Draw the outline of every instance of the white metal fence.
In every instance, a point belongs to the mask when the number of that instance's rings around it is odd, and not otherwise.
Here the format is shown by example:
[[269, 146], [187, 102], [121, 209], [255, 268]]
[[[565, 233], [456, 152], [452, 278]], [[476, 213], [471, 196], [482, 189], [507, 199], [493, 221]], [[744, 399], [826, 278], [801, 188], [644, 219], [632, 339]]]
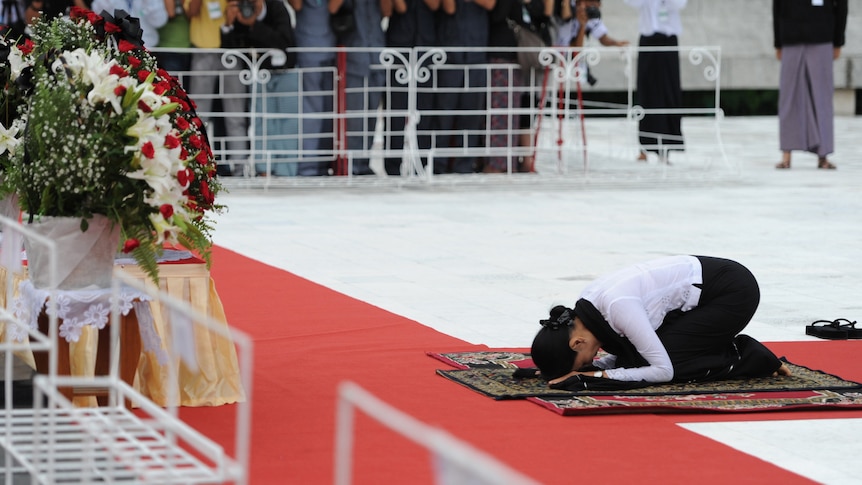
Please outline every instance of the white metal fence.
[[[516, 63], [491, 60], [512, 49], [461, 49], [428, 47], [369, 49], [347, 48], [327, 50], [298, 48], [298, 56], [330, 58], [321, 66], [278, 69], [280, 51], [205, 50], [221, 54], [223, 71], [176, 73], [201, 107], [199, 114], [208, 124], [211, 142], [223, 169], [231, 168], [234, 176], [223, 180], [229, 186], [262, 187], [368, 184], [391, 185], [525, 180], [529, 182], [603, 176], [674, 177], [739, 175], [739, 167], [728, 161], [722, 146], [720, 96], [721, 48], [680, 46], [681, 69], [688, 80], [694, 72], [702, 79], [693, 89], [715, 92], [702, 106], [687, 106], [677, 109], [645, 109], [637, 104], [634, 75], [639, 51], [667, 49], [631, 47], [589, 47], [581, 50], [549, 48], [536, 52], [541, 65], [524, 73]], [[633, 164], [638, 152], [638, 122], [645, 114], [682, 114], [685, 123], [711, 123], [714, 137], [707, 140], [686, 140], [686, 151], [677, 155], [673, 170], [656, 163]], [[601, 81], [617, 77], [626, 79], [625, 101], [615, 103], [591, 101], [596, 90], [587, 79]], [[196, 93], [196, 77], [218, 76], [218, 90]], [[220, 108], [239, 98], [246, 109], [232, 112]], [[358, 67], [351, 57], [362, 54], [376, 62]], [[231, 91], [231, 80], [239, 79], [243, 89]], [[495, 174], [464, 176], [491, 168]], [[203, 49], [172, 50], [192, 55]], [[377, 177], [354, 177], [372, 173]]]
[[[515, 470], [489, 455], [462, 441], [441, 429], [430, 426], [404, 413], [381, 400], [353, 382], [343, 381], [338, 387], [334, 481], [335, 485], [349, 485], [354, 482], [353, 467], [354, 433], [354, 418], [357, 411], [364, 413], [383, 426], [428, 450], [433, 460], [435, 483], [442, 485], [534, 485], [539, 483]], [[356, 481], [369, 481], [368, 476]]]
[[[110, 310], [110, 342], [110, 362], [108, 375], [92, 377], [71, 377], [58, 374], [59, 302], [69, 303], [68, 295], [56, 289], [57, 259], [61, 256], [56, 243], [37, 234], [17, 221], [0, 216], [2, 235], [2, 272], [6, 282], [5, 301], [0, 307], [0, 354], [3, 366], [3, 398], [0, 406], [0, 461], [3, 465], [2, 481], [8, 485], [23, 483], [149, 483], [170, 484], [217, 483], [246, 484], [249, 480], [249, 467], [251, 413], [252, 343], [248, 336], [192, 309], [189, 305], [115, 268], [111, 289], [105, 290]], [[133, 290], [141, 299], [155, 303], [163, 310], [164, 333], [161, 342], [166, 358], [169, 402], [176, 402], [178, 368], [181, 360], [188, 365], [197, 359], [193, 344], [195, 336], [203, 331], [228, 340], [236, 346], [241, 381], [248, 400], [236, 403], [233, 415], [225, 420], [219, 434], [233, 439], [229, 451], [218, 444], [213, 437], [183, 421], [176, 405], [158, 406], [121, 379], [119, 359], [122, 305], [120, 292]], [[47, 334], [19, 319], [13, 299], [19, 298], [22, 237], [45, 246], [50, 256], [50, 297], [46, 304]], [[47, 353], [48, 371], [35, 376], [30, 396], [21, 396], [12, 372], [16, 355], [25, 359], [30, 352]], [[105, 395], [105, 402], [95, 407], [76, 407], [69, 397], [80, 393]], [[32, 403], [17, 404], [21, 397], [32, 398]]]

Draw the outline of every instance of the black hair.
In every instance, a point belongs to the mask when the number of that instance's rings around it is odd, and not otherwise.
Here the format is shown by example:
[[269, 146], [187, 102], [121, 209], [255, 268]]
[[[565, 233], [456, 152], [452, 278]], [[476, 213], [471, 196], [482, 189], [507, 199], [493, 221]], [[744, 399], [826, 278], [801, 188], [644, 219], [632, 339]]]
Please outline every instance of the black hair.
[[551, 309], [549, 319], [540, 321], [542, 327], [534, 338], [531, 349], [531, 356], [534, 363], [539, 369], [543, 378], [547, 380], [551, 380], [562, 376], [572, 371], [578, 353], [569, 347], [570, 332], [574, 325], [575, 311], [560, 305]]

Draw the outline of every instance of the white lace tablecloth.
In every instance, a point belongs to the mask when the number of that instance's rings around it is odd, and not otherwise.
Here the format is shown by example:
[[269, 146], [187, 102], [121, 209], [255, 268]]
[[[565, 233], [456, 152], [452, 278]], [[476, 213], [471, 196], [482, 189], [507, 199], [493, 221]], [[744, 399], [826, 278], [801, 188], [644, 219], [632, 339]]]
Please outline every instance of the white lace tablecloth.
[[[93, 326], [101, 330], [106, 326], [110, 318], [112, 288], [103, 288], [71, 290], [50, 290], [35, 288], [30, 280], [24, 280], [19, 287], [19, 295], [14, 299], [12, 307], [14, 316], [21, 322], [27, 323], [32, 330], [38, 330], [38, 316], [44, 311], [50, 316], [54, 306], [47, 303], [53, 294], [56, 304], [57, 318], [62, 320], [59, 330], [59, 336], [70, 342], [78, 342], [82, 327]], [[157, 355], [164, 354], [159, 337], [156, 331], [149, 303], [151, 299], [149, 295], [128, 287], [121, 287], [120, 292], [120, 310], [124, 317], [134, 308], [138, 322], [143, 350], [155, 352]], [[28, 337], [28, 331], [17, 324], [7, 325], [9, 336], [17, 341], [22, 341]]]

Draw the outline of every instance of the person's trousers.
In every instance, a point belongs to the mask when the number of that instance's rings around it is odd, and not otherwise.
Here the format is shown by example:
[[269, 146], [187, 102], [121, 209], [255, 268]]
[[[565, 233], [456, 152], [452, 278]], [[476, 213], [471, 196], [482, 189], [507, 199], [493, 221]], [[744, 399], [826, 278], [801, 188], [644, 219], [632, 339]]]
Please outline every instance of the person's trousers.
[[218, 77], [215, 73], [219, 71], [227, 71], [221, 61], [221, 54], [208, 52], [196, 52], [191, 55], [191, 70], [196, 73], [203, 72], [213, 72], [213, 75], [196, 75], [191, 77], [189, 88], [189, 93], [196, 102], [198, 114], [212, 112], [213, 96], [219, 97], [221, 101], [225, 131], [228, 138], [227, 147], [232, 153], [226, 158], [233, 159], [242, 159], [248, 148], [247, 114], [248, 110], [247, 87], [239, 80], [239, 69], [223, 73], [221, 91], [217, 91]]
[[748, 325], [760, 302], [760, 292], [758, 284], [752, 273], [738, 262], [719, 258], [698, 256], [702, 266], [703, 284], [696, 285], [701, 289], [701, 296], [697, 307], [685, 312], [678, 310], [669, 313], [656, 332], [668, 352], [674, 367], [674, 382], [699, 381], [747, 376], [752, 377], [771, 375], [780, 365], [778, 359], [767, 349], [754, 339], [738, 334]]

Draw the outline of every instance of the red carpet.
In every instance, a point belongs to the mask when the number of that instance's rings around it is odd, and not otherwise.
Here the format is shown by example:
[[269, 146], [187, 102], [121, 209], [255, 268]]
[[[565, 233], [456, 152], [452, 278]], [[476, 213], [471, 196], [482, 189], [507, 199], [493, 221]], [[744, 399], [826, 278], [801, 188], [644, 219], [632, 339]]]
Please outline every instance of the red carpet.
[[[231, 325], [252, 335], [255, 342], [251, 484], [332, 484], [336, 384], [350, 379], [392, 405], [431, 425], [440, 427], [541, 482], [550, 484], [579, 482], [594, 483], [753, 483], [812, 483], [806, 479], [675, 426], [678, 422], [862, 417], [862, 411], [797, 412], [768, 415], [698, 416], [662, 415], [561, 417], [526, 401], [498, 402], [446, 381], [434, 373], [442, 364], [426, 355], [426, 351], [452, 352], [481, 349], [411, 321], [224, 249], [216, 248], [212, 273]], [[425, 451], [368, 419], [356, 420], [354, 484], [408, 483], [413, 484], [433, 483], [429, 457]], [[814, 342], [769, 344], [773, 351], [805, 366], [824, 370], [852, 380], [862, 380], [862, 367], [853, 363], [862, 349], [860, 341]], [[183, 416], [189, 423], [232, 446], [223, 432], [235, 412], [230, 405], [217, 408], [183, 408]]]

